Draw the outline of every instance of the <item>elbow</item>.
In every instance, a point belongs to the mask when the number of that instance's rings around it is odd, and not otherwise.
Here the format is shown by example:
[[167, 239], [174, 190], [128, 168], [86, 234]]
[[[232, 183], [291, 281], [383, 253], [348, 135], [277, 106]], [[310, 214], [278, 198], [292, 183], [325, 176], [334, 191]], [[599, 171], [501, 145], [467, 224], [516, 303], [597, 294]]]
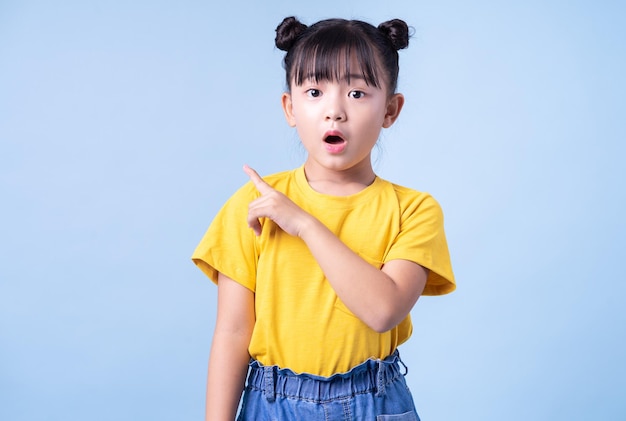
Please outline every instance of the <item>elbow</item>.
[[370, 315], [374, 316], [365, 321], [369, 328], [380, 334], [384, 333], [392, 329], [398, 325], [407, 315], [400, 315], [396, 312], [389, 311], [391, 312], [382, 312], [376, 315]]
[[382, 324], [380, 325], [368, 325], [371, 329], [380, 334], [382, 334], [390, 330], [397, 325], [390, 326], [392, 325], [386, 324]]

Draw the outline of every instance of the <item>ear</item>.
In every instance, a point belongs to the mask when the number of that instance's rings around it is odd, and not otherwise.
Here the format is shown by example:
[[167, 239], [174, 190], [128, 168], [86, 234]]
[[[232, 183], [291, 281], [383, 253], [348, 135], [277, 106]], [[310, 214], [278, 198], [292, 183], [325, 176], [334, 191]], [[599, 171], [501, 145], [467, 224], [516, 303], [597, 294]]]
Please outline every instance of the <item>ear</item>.
[[387, 128], [391, 126], [395, 122], [399, 115], [401, 111], [404, 104], [404, 97], [401, 93], [397, 93], [392, 96], [388, 102], [385, 116], [383, 122], [383, 128]]
[[284, 92], [281, 98], [282, 107], [285, 115], [286, 120], [290, 127], [296, 127], [295, 117], [293, 113], [293, 107], [291, 95], [290, 93]]

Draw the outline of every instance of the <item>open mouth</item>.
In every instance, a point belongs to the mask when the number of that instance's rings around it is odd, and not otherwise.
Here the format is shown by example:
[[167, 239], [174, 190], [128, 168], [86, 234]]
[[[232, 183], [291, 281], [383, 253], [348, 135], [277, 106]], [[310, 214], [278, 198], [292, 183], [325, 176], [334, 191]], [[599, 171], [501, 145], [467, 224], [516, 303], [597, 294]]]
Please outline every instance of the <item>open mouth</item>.
[[326, 143], [333, 144], [338, 144], [344, 142], [344, 140], [339, 136], [333, 135], [329, 135], [331, 136], [328, 136], [324, 139]]
[[345, 149], [347, 145], [347, 141], [343, 138], [341, 133], [337, 131], [329, 131], [324, 138], [325, 147], [328, 152], [332, 154], [338, 154], [342, 153]]

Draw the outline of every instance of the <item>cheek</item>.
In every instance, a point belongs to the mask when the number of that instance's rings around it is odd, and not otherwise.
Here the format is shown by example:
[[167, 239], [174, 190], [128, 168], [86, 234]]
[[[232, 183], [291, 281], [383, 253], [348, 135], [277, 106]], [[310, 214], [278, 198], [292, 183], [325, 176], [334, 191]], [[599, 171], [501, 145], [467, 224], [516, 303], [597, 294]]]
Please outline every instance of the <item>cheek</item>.
[[386, 110], [381, 107], [377, 107], [372, 109], [367, 112], [360, 113], [363, 119], [366, 124], [371, 127], [376, 126], [381, 127], [385, 119]]
[[298, 120], [298, 124], [306, 124], [310, 121], [314, 120], [316, 115], [315, 110], [311, 107], [305, 107], [299, 106], [301, 107], [294, 107], [294, 115]]

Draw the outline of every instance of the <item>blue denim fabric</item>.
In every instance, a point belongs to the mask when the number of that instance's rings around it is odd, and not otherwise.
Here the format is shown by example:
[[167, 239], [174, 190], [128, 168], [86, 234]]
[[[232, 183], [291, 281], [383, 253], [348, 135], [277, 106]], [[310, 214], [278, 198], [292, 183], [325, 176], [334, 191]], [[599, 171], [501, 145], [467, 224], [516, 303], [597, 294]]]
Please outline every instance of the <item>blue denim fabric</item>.
[[307, 374], [296, 374], [288, 369], [280, 369], [275, 366], [264, 366], [256, 361], [251, 362], [247, 385], [245, 389], [238, 421], [333, 420], [351, 421], [356, 420], [401, 421], [420, 421], [411, 394], [406, 384], [400, 364], [405, 367], [397, 352], [383, 360], [369, 360], [347, 372], [326, 378]]

